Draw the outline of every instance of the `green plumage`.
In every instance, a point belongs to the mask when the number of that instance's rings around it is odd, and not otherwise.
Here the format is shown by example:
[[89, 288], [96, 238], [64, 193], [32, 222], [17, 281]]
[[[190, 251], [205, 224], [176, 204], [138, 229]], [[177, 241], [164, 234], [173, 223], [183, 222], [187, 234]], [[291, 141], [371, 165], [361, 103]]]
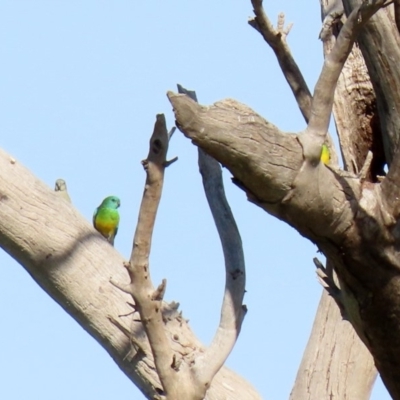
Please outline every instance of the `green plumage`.
[[118, 231], [120, 217], [117, 209], [120, 205], [120, 199], [115, 196], [110, 196], [105, 198], [98, 208], [97, 207], [95, 211], [93, 217], [93, 224], [96, 230], [99, 231], [113, 246], [115, 237]]

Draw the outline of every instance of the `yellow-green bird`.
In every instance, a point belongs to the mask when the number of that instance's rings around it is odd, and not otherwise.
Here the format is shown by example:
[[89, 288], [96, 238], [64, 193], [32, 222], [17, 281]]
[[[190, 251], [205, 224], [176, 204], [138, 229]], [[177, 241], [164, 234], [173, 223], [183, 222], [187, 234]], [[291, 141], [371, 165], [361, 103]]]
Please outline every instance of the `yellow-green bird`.
[[320, 160], [326, 165], [329, 165], [330, 161], [330, 152], [328, 146], [325, 144], [322, 145]]
[[120, 205], [120, 199], [115, 196], [110, 196], [105, 198], [102, 202], [99, 207], [97, 207], [93, 215], [93, 224], [96, 230], [100, 232], [108, 241], [110, 244], [114, 245], [114, 239], [118, 231], [120, 217], [117, 209]]

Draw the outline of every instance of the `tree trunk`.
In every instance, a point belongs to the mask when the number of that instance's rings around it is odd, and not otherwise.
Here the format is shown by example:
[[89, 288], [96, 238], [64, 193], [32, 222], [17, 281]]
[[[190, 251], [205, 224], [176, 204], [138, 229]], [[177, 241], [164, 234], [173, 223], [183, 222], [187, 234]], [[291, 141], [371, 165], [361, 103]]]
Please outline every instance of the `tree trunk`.
[[290, 400], [313, 399], [369, 399], [377, 375], [372, 356], [360, 340], [349, 322], [343, 320], [338, 307], [325, 290], [322, 295], [313, 327], [296, 379], [294, 387], [290, 396]]
[[[226, 100], [204, 108], [183, 95], [169, 94], [179, 129], [198, 146], [230, 170], [236, 183], [247, 195], [250, 201], [290, 225], [318, 246], [332, 266], [329, 270], [319, 266], [319, 275], [342, 312], [370, 352], [386, 386], [394, 399], [400, 399], [400, 202], [400, 155], [398, 149], [400, 126], [400, 55], [399, 36], [390, 10], [381, 10], [367, 22], [385, 1], [343, 0], [348, 20], [332, 43], [326, 42], [327, 58], [311, 103], [303, 89], [303, 114], [309, 118], [307, 129], [299, 134], [288, 135], [244, 105], [232, 100]], [[117, 317], [132, 310], [127, 304], [129, 298], [110, 284], [109, 276], [121, 282], [127, 281], [119, 254], [100, 237], [72, 206], [58, 197], [7, 154], [0, 152], [0, 243], [9, 254], [22, 264], [38, 283], [105, 348], [124, 372], [148, 398], [161, 399], [165, 397], [155, 370], [151, 349], [136, 311], [135, 318]], [[326, 398], [326, 394], [359, 399], [368, 398], [375, 375], [373, 362], [325, 294], [322, 299], [310, 341], [291, 398]], [[191, 332], [184, 318], [178, 313], [176, 304], [163, 304], [162, 310], [171, 348], [183, 357], [195, 358], [205, 350]], [[207, 395], [206, 399], [260, 399], [259, 395], [238, 376], [224, 368], [217, 374]], [[320, 162], [321, 147], [326, 140], [328, 123], [333, 104], [346, 170]], [[340, 72], [358, 33], [358, 41], [374, 91], [369, 84], [364, 64], [356, 48], [339, 78]], [[291, 86], [305, 88], [297, 69]], [[383, 164], [390, 165], [389, 174], [383, 178]], [[336, 384], [345, 380], [345, 384], [337, 389]], [[334, 103], [333, 92], [336, 87], [336, 99]]]
[[394, 190], [395, 175], [381, 184], [368, 183], [365, 179], [315, 161], [315, 152], [303, 154], [304, 142], [300, 143], [301, 135], [287, 135], [245, 106], [232, 100], [225, 100], [208, 107], [199, 106], [185, 96], [169, 93], [179, 129], [196, 144], [228, 168], [233, 175], [235, 181], [247, 194], [249, 200], [292, 226], [316, 244], [332, 263], [339, 279], [338, 300], [342, 305], [347, 317], [360, 337], [372, 353], [385, 384], [394, 398], [400, 398], [400, 329], [398, 309], [400, 288], [397, 277], [400, 266], [397, 247], [392, 244], [396, 242], [397, 232], [394, 217], [399, 212], [390, 195]]
[[[316, 399], [327, 398], [331, 395], [340, 399], [369, 399], [377, 374], [371, 354], [359, 338], [350, 324], [343, 319], [335, 302], [324, 292], [321, 299], [311, 335], [302, 360], [290, 399]], [[333, 111], [345, 169], [354, 173], [361, 171], [369, 151], [373, 152], [374, 157], [366, 177], [369, 181], [374, 181], [378, 175], [383, 175], [385, 160], [381, 136], [376, 133], [380, 131], [380, 124], [376, 104], [376, 99], [366, 66], [359, 47], [355, 45], [346, 62], [339, 78], [335, 92]], [[344, 19], [338, 19], [332, 30], [331, 34], [324, 37], [324, 55], [331, 53]], [[327, 16], [327, 11], [332, 9], [332, 1], [321, 0], [322, 20]]]

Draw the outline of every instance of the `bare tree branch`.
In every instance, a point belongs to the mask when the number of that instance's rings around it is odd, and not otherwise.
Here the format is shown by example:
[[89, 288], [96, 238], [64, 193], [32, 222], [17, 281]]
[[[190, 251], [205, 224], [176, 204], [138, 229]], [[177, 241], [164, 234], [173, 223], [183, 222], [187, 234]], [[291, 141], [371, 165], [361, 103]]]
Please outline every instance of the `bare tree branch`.
[[[342, 319], [343, 303], [340, 297], [341, 308], [337, 308], [337, 302], [324, 290], [322, 294], [309, 339], [302, 358], [290, 398], [292, 400], [307, 398], [311, 399], [336, 398], [340, 399], [353, 398], [369, 400], [377, 373], [372, 355], [362, 342], [349, 322]], [[335, 92], [333, 111], [345, 169], [356, 174], [361, 170], [369, 149], [373, 150], [374, 157], [372, 167], [366, 178], [372, 182], [382, 164], [383, 146], [379, 153], [377, 143], [381, 143], [379, 119], [377, 115], [375, 94], [370, 81], [368, 72], [359, 47], [354, 45], [341, 73]], [[332, 50], [344, 21], [342, 0], [321, 0], [321, 7], [323, 26], [320, 37], [323, 41], [324, 56]], [[335, 280], [333, 280], [332, 262], [328, 259], [325, 275], [336, 286]]]
[[[400, 57], [400, 37], [397, 33], [396, 10], [396, 2], [393, 9], [389, 7], [373, 16], [371, 20], [362, 31], [357, 39], [367, 66], [376, 97], [377, 110], [379, 115], [380, 130], [374, 130], [375, 136], [380, 136], [384, 149], [384, 160], [389, 168], [389, 171], [385, 178], [383, 172], [377, 173], [377, 180], [382, 182], [381, 186], [384, 204], [394, 219], [389, 223], [393, 225], [400, 215], [400, 210], [399, 206], [400, 190], [399, 182], [400, 178], [400, 154], [399, 150], [400, 136], [400, 73], [398, 68]], [[347, 13], [359, 3], [355, 0], [344, 0], [343, 4]], [[374, 161], [377, 153], [374, 151]]]
[[[198, 146], [220, 162], [231, 171], [237, 184], [246, 192], [250, 200], [275, 216], [282, 215], [290, 219], [292, 225], [301, 231], [309, 222], [305, 214], [299, 215], [296, 207], [300, 206], [310, 210], [318, 210], [318, 221], [310, 235], [326, 235], [326, 226], [332, 223], [332, 215], [338, 216], [334, 220], [335, 226], [341, 225], [352, 213], [348, 206], [342, 186], [333, 173], [324, 165], [308, 174], [300, 169], [303, 163], [302, 150], [297, 135], [289, 135], [280, 131], [277, 127], [264, 119], [248, 107], [231, 99], [224, 100], [207, 107], [201, 106], [186, 96], [169, 92], [168, 96], [173, 106], [178, 128]], [[293, 197], [299, 188], [305, 188], [306, 194]], [[335, 198], [335, 203], [341, 204], [339, 208], [333, 203], [326, 202], [325, 198]], [[357, 187], [358, 183], [355, 178], [348, 183]], [[302, 219], [304, 223], [294, 225], [294, 221]], [[293, 202], [301, 202], [293, 208]]]
[[[400, 71], [398, 67], [400, 63], [400, 36], [396, 31], [398, 30], [395, 22], [394, 9], [386, 6], [393, 2], [389, 1], [384, 4], [385, 8], [380, 12], [375, 14], [365, 26], [357, 37], [357, 42], [367, 66], [371, 83], [372, 83], [376, 98], [376, 106], [379, 117], [379, 126], [378, 130], [373, 130], [376, 134], [381, 136], [384, 150], [384, 162], [391, 167], [400, 139]], [[359, 6], [362, 0], [343, 0], [343, 4], [347, 15], [355, 8]]]
[[180, 355], [173, 351], [170, 341], [167, 337], [163, 319], [162, 301], [166, 287], [165, 278], [155, 291], [151, 281], [149, 267], [149, 259], [152, 234], [163, 183], [164, 169], [171, 163], [166, 161], [168, 142], [173, 132], [168, 135], [164, 115], [158, 115], [151, 140], [148, 158], [143, 162], [147, 175], [145, 187], [134, 239], [130, 262], [125, 264], [131, 280], [130, 285], [121, 285], [112, 281], [114, 285], [131, 294], [135, 302], [135, 307], [138, 311], [151, 348], [156, 368], [167, 400], [202, 400], [213, 379], [224, 363], [236, 341], [244, 315], [242, 304], [245, 289], [245, 276], [244, 259], [240, 236], [223, 191], [222, 176], [219, 164], [204, 153], [199, 155], [199, 161], [206, 193], [222, 243], [226, 262], [226, 289], [222, 308], [220, 325], [211, 346], [195, 356], [193, 365], [185, 363]]
[[371, 164], [373, 160], [373, 153], [370, 151], [368, 151], [367, 156], [365, 160], [361, 170], [358, 175], [361, 181], [365, 181], [370, 170]]
[[241, 188], [245, 190], [250, 200], [278, 218], [287, 222], [301, 234], [314, 242], [332, 264], [340, 282], [341, 295], [348, 319], [361, 339], [370, 351], [385, 384], [393, 397], [400, 399], [400, 365], [399, 284], [398, 273], [400, 267], [398, 243], [399, 229], [391, 225], [393, 220], [382, 201], [380, 185], [363, 182], [355, 175], [319, 164], [314, 168], [304, 168], [300, 144], [296, 135], [285, 134], [247, 107], [230, 99], [219, 102], [207, 107], [201, 106], [185, 96], [168, 93], [175, 115], [179, 129], [194, 142], [230, 170]]
[[329, 39], [333, 32], [334, 25], [336, 25], [342, 18], [344, 11], [342, 0], [325, 0], [321, 2], [323, 18], [323, 22], [321, 30], [319, 36], [320, 39], [324, 42]]
[[247, 22], [262, 35], [264, 39], [274, 51], [283, 73], [294, 95], [304, 118], [307, 123], [310, 117], [312, 97], [304, 78], [290, 51], [289, 47], [286, 41], [286, 36], [288, 35], [292, 25], [291, 24], [284, 30], [284, 15], [282, 12], [278, 18], [278, 29], [274, 28], [263, 8], [262, 4], [262, 0], [252, 0], [252, 4], [254, 9], [255, 17]]
[[[21, 264], [44, 291], [51, 297], [109, 353], [110, 357], [124, 373], [142, 392], [149, 399], [164, 399], [163, 391], [156, 372], [149, 345], [142, 323], [135, 314], [131, 320], [129, 329], [131, 338], [126, 337], [126, 330], [119, 329], [110, 320], [110, 316], [114, 317], [131, 312], [130, 297], [108, 283], [110, 275], [121, 282], [126, 278], [126, 273], [121, 266], [124, 260], [120, 254], [100, 237], [89, 222], [73, 207], [62, 199], [16, 160], [0, 149], [0, 245], [8, 254]], [[207, 394], [207, 400], [220, 400], [222, 396], [228, 400], [261, 400], [260, 396], [254, 388], [240, 376], [223, 367], [215, 377]], [[176, 309], [176, 304], [167, 305], [164, 301], [163, 308], [167, 322], [167, 326], [173, 348], [177, 353], [184, 354], [189, 358], [202, 351], [203, 346], [193, 334], [186, 321]], [[132, 349], [131, 341], [137, 344], [132, 345], [139, 351]]]
[[[125, 264], [131, 280], [129, 287], [130, 291], [140, 315], [153, 355], [156, 368], [165, 392], [166, 399], [180, 399], [185, 392], [187, 385], [182, 385], [176, 370], [171, 366], [175, 357], [165, 332], [162, 311], [162, 301], [166, 285], [166, 280], [155, 290], [150, 277], [149, 263], [152, 235], [163, 186], [164, 171], [167, 163], [167, 155], [169, 136], [164, 115], [158, 113], [153, 133], [150, 140], [149, 153], [146, 159], [142, 163], [146, 172], [146, 182], [137, 225], [134, 237], [132, 253], [129, 263]], [[127, 288], [122, 288], [125, 292]], [[188, 395], [188, 399], [192, 398]]]
[[[300, 110], [306, 122], [308, 123], [311, 113], [312, 95], [299, 68], [292, 55], [286, 40], [292, 26], [290, 23], [286, 29], [284, 28], [285, 18], [284, 13], [280, 13], [278, 17], [277, 29], [274, 28], [263, 8], [262, 0], [252, 0], [254, 11], [256, 16], [248, 21], [249, 25], [259, 32], [274, 52], [283, 73], [294, 95]], [[326, 140], [331, 156], [331, 161], [332, 165], [338, 165], [338, 159], [334, 144], [330, 135], [328, 134]]]
[[[218, 329], [209, 348], [206, 349], [203, 356], [198, 357], [194, 370], [197, 376], [197, 380], [208, 386], [218, 371], [222, 367], [233, 348], [239, 335], [246, 308], [242, 304], [245, 291], [245, 265], [241, 237], [224, 192], [221, 167], [219, 163], [199, 148], [198, 151], [200, 172], [202, 176], [205, 193], [218, 231], [224, 253], [226, 276], [225, 289], [221, 312], [221, 317]], [[187, 95], [195, 101], [197, 101], [196, 93], [185, 89], [178, 84], [178, 91]]]
[[203, 183], [208, 202], [221, 240], [225, 261], [226, 278], [224, 296], [221, 311], [221, 317], [218, 329], [211, 344], [200, 361], [198, 369], [204, 380], [209, 382], [225, 362], [234, 346], [241, 329], [242, 322], [247, 309], [242, 304], [245, 291], [245, 264], [241, 238], [232, 213], [225, 196], [222, 179], [222, 172], [219, 163], [199, 149], [199, 166], [203, 179]]
[[[333, 112], [345, 170], [358, 174], [364, 164], [369, 151], [373, 152], [373, 157], [370, 169], [367, 173], [365, 179], [371, 182], [375, 182], [378, 176], [385, 175], [383, 167], [386, 163], [382, 139], [382, 130], [380, 118], [377, 108], [377, 100], [367, 67], [359, 46], [353, 46], [337, 82], [334, 98]], [[343, 11], [343, 5], [342, 0], [320, 0], [323, 22], [329, 21], [333, 24], [332, 29], [327, 30], [323, 41], [324, 57], [333, 49], [336, 39], [345, 20], [345, 16], [338, 18]], [[364, 30], [368, 28], [369, 22]]]
[[371, 2], [365, 2], [361, 5], [352, 11], [342, 28], [339, 34], [336, 42], [331, 52], [326, 56], [324, 65], [314, 91], [311, 114], [308, 126], [303, 134], [299, 138], [303, 146], [305, 158], [313, 164], [318, 164], [320, 155], [320, 148], [325, 141], [329, 125], [335, 91], [338, 79], [347, 58], [351, 50], [358, 33], [372, 15], [384, 5], [385, 0], [376, 0]]

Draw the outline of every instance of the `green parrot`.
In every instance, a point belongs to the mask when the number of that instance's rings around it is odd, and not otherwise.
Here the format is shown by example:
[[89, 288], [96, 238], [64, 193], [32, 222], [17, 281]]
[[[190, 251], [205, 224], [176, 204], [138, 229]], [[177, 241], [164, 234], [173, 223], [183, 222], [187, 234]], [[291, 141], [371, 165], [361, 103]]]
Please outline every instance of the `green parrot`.
[[326, 165], [329, 165], [330, 161], [330, 152], [328, 146], [325, 144], [323, 144], [322, 147], [321, 154], [320, 158], [322, 162]]
[[104, 199], [100, 205], [95, 211], [93, 217], [93, 224], [96, 230], [100, 232], [108, 241], [110, 244], [114, 245], [114, 239], [118, 231], [120, 217], [117, 209], [120, 205], [120, 199], [115, 196], [109, 196]]

